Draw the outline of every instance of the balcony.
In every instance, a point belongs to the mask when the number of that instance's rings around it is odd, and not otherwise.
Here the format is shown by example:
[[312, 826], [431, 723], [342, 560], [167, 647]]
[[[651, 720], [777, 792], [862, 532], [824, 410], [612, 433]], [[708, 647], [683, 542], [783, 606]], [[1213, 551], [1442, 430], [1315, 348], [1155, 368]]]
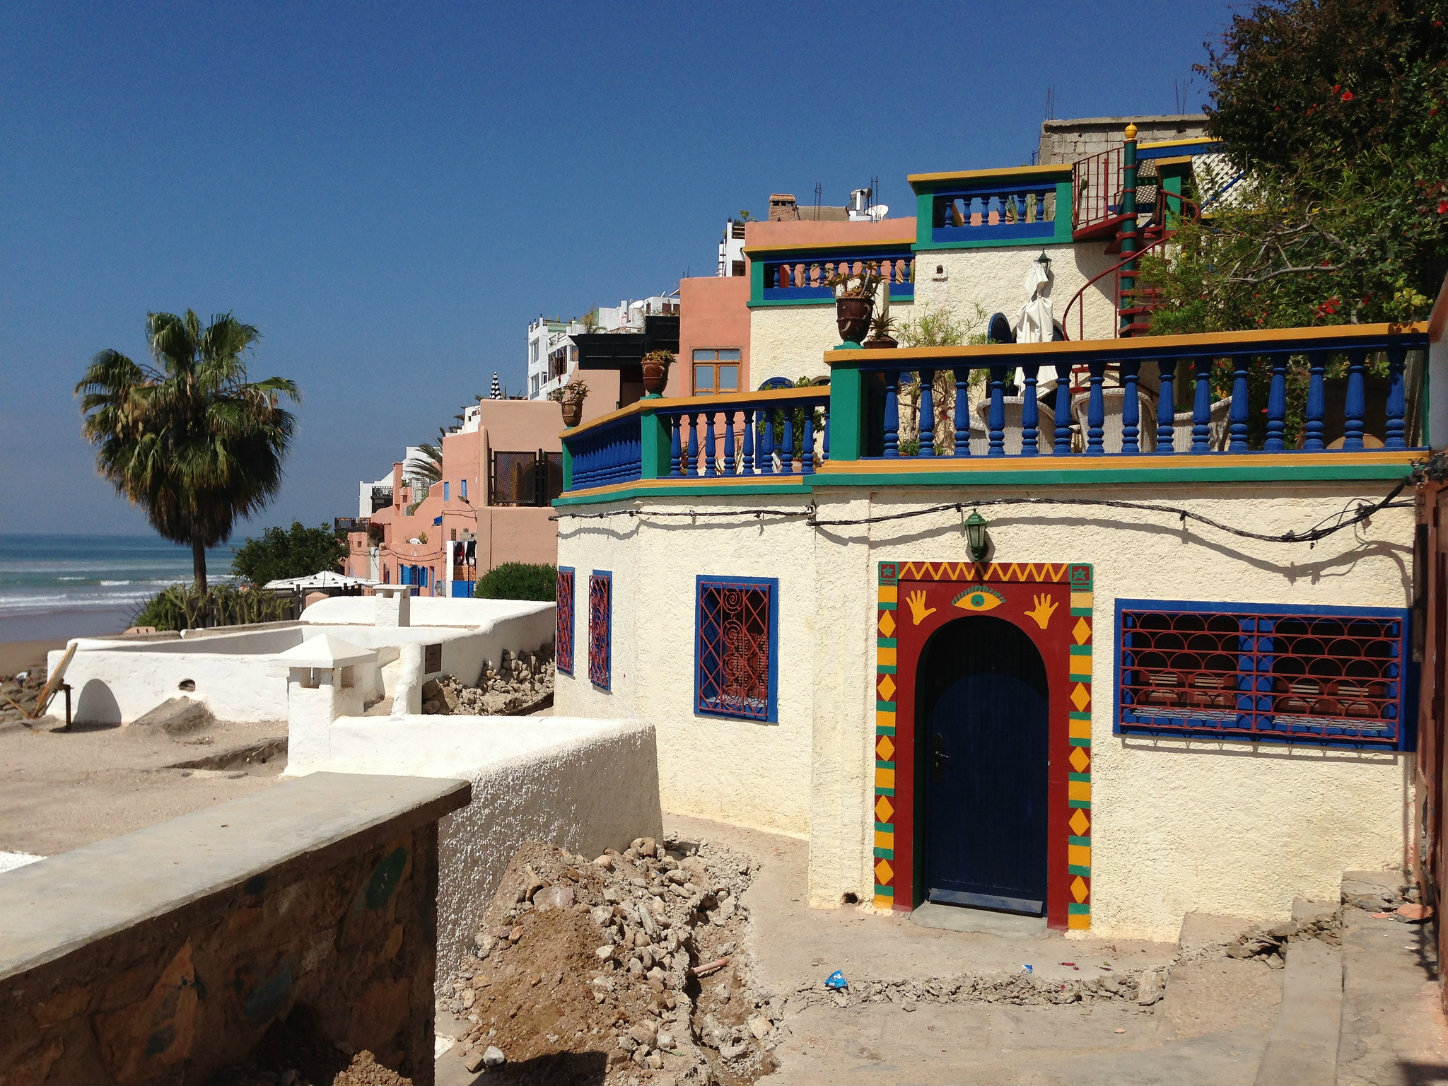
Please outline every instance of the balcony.
[[1072, 169], [1070, 165], [1047, 165], [1005, 169], [910, 175], [908, 179], [918, 199], [916, 251], [1018, 245], [1069, 243], [1072, 239]]
[[806, 247], [755, 247], [745, 250], [751, 261], [751, 307], [778, 305], [831, 304], [836, 296], [828, 281], [833, 276], [856, 276], [869, 265], [876, 267], [889, 285], [891, 301], [912, 301], [914, 297], [915, 258], [911, 249], [912, 237], [883, 242], [823, 244]]
[[1398, 477], [1425, 443], [1427, 324], [1333, 327], [1113, 340], [890, 350], [827, 351], [830, 385], [714, 397], [647, 400], [565, 434], [565, 502], [599, 488], [739, 487], [809, 490], [820, 485], [1064, 483], [1086, 478], [1081, 468], [1121, 481]]

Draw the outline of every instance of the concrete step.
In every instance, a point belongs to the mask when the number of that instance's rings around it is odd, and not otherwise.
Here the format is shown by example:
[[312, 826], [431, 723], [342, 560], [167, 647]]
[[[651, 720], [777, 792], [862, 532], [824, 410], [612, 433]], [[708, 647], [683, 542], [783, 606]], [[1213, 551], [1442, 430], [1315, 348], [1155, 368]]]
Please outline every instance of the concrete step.
[[1336, 1083], [1343, 997], [1343, 967], [1341, 950], [1315, 938], [1291, 941], [1286, 950], [1282, 1001], [1277, 1020], [1255, 1076], [1256, 1086], [1298, 1086], [1305, 1083]]

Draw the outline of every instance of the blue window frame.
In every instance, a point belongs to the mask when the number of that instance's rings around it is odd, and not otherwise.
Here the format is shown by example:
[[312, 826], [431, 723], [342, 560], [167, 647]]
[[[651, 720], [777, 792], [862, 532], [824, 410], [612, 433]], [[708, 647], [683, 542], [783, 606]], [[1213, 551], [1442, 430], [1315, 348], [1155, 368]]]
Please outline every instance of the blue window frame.
[[594, 570], [589, 578], [589, 621], [588, 668], [590, 681], [594, 686], [606, 691], [611, 690], [611, 572]]
[[460, 498], [465, 499], [468, 497], [467, 478], [463, 478], [459, 480], [460, 494]]
[[695, 713], [768, 722], [777, 722], [777, 580], [699, 575], [696, 579]]
[[1261, 605], [1123, 599], [1117, 601], [1114, 730], [1117, 734], [1173, 735], [1372, 749], [1411, 750], [1414, 741], [1412, 712], [1416, 686], [1409, 648], [1409, 615], [1406, 609]]

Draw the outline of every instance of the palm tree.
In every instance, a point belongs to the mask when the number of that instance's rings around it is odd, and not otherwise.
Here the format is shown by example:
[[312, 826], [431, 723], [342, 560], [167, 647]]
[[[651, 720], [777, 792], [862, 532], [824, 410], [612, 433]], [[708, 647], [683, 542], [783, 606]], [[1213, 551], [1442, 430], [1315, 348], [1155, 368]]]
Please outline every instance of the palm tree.
[[443, 475], [443, 456], [442, 447], [447, 431], [440, 427], [436, 444], [422, 443], [417, 446], [418, 454], [408, 458], [405, 463], [406, 470], [413, 475], [426, 480], [430, 484], [439, 482]]
[[249, 383], [244, 358], [259, 338], [257, 328], [236, 321], [230, 313], [215, 316], [204, 328], [194, 311], [183, 314], [149, 313], [146, 330], [154, 365], [142, 366], [111, 348], [97, 353], [75, 391], [82, 396], [82, 434], [97, 448], [98, 471], [134, 504], [140, 505], [161, 537], [191, 545], [196, 590], [207, 590], [205, 549], [229, 539], [235, 519], [260, 511], [277, 491], [282, 479], [281, 464], [295, 430], [295, 416], [278, 404], [282, 396], [301, 402], [296, 383], [280, 377]]

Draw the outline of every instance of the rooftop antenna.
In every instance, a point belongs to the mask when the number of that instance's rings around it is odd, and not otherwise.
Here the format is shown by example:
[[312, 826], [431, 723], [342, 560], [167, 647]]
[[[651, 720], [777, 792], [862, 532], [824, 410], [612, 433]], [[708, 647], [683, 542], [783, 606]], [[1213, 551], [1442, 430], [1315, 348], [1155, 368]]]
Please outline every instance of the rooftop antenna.
[[868, 203], [867, 207], [879, 202], [880, 192], [878, 175], [871, 178], [870, 194], [867, 198]]
[[819, 211], [821, 204], [822, 190], [822, 186], [821, 182], [817, 181], [814, 188], [816, 216], [815, 216], [817, 222], [819, 218]]
[[1051, 120], [1055, 119], [1054, 89], [1054, 85], [1049, 85], [1047, 89], [1044, 112], [1044, 120]]

